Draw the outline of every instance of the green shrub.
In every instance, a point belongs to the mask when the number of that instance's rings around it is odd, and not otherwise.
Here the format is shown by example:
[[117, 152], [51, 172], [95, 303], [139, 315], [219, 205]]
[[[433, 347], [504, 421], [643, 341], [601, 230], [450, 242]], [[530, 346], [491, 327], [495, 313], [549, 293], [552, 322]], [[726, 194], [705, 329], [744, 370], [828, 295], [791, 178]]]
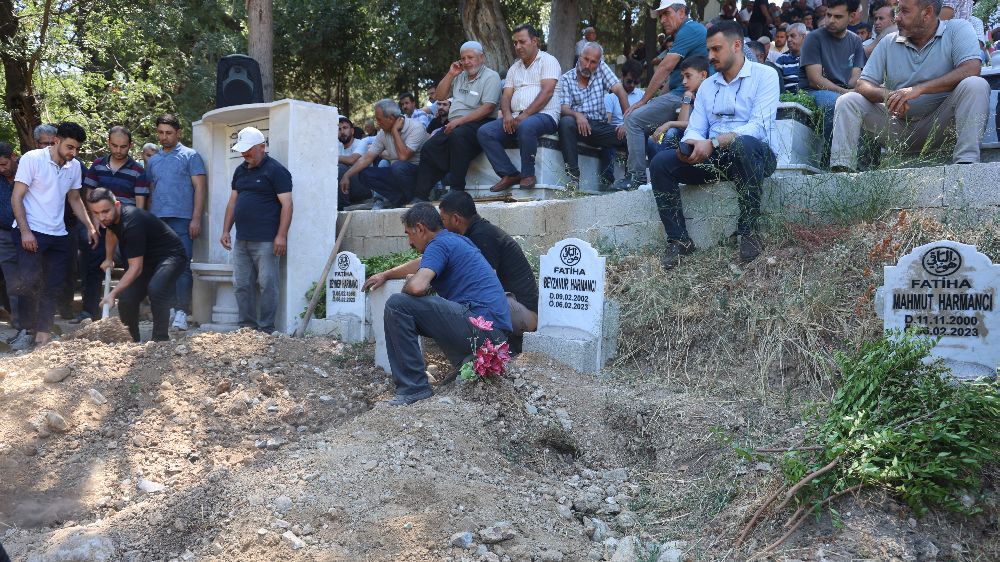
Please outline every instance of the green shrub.
[[420, 257], [420, 254], [411, 249], [401, 252], [387, 254], [361, 259], [366, 268], [366, 276], [370, 277], [373, 275], [386, 271]]

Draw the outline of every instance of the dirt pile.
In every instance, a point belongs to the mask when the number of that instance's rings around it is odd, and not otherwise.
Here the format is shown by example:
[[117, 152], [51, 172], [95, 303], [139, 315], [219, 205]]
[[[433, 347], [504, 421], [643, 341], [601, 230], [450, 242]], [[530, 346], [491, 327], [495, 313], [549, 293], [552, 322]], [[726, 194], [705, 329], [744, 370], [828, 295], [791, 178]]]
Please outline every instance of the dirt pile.
[[68, 340], [80, 339], [101, 342], [108, 344], [133, 342], [127, 327], [125, 327], [117, 317], [113, 317], [94, 321], [84, 320], [85, 324], [77, 330], [65, 336], [63, 339]]

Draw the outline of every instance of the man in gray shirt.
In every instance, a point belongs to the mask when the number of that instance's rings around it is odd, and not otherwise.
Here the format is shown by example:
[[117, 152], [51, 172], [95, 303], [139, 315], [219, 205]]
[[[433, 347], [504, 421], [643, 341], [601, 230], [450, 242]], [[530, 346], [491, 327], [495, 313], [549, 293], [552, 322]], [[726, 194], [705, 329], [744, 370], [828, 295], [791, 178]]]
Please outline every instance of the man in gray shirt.
[[477, 138], [477, 131], [483, 125], [496, 119], [501, 92], [501, 80], [497, 72], [485, 66], [484, 49], [478, 41], [468, 41], [460, 47], [460, 60], [452, 63], [448, 71], [435, 90], [445, 98], [452, 97], [447, 124], [431, 136], [426, 143], [417, 172], [414, 200], [427, 201], [435, 183], [449, 174], [448, 182], [453, 190], [465, 191], [466, 177], [470, 163], [482, 150]]
[[980, 145], [989, 111], [988, 105], [990, 90], [987, 82], [979, 76], [981, 66], [977, 36], [967, 20], [940, 21], [941, 0], [900, 0], [896, 21], [899, 31], [888, 35], [877, 46], [863, 69], [855, 91], [841, 96], [836, 105], [831, 152], [831, 168], [835, 171], [855, 171], [861, 127], [876, 134], [882, 142], [895, 141], [906, 152], [941, 146], [953, 127], [957, 138], [952, 163], [975, 163], [980, 161]]

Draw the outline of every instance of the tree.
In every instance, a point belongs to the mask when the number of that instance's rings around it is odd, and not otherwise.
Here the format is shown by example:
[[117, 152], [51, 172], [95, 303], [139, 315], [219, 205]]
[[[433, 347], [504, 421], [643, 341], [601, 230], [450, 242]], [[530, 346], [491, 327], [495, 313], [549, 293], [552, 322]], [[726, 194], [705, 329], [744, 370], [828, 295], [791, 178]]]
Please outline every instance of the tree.
[[469, 38], [478, 41], [483, 45], [487, 66], [502, 73], [513, 63], [514, 57], [513, 45], [510, 39], [511, 33], [498, 0], [460, 0], [459, 7], [461, 14], [463, 27]]
[[[15, 126], [21, 150], [26, 151], [34, 148], [33, 129], [41, 123], [41, 112], [35, 94], [33, 79], [45, 42], [52, 12], [52, 0], [45, 0], [41, 7], [33, 2], [15, 3], [11, 0], [0, 0], [0, 58], [3, 64], [6, 84], [4, 104]], [[36, 16], [39, 20], [37, 37], [31, 38], [31, 30], [23, 30], [20, 25], [22, 20], [29, 21]]]
[[272, 0], [246, 0], [248, 31], [248, 55], [257, 61], [260, 67], [264, 102], [270, 102], [274, 100], [273, 44], [274, 39], [272, 21]]
[[572, 68], [575, 57], [575, 45], [577, 38], [580, 19], [580, 0], [552, 0], [551, 14], [549, 25], [549, 36], [547, 37], [548, 53], [554, 56], [559, 62], [563, 69]]

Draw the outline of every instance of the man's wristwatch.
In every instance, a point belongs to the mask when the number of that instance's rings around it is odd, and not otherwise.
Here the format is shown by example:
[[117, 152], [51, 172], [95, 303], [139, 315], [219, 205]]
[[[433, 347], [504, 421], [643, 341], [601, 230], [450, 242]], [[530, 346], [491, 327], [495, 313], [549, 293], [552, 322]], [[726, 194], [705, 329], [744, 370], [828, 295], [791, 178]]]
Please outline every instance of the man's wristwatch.
[[717, 137], [712, 137], [709, 139], [713, 147], [713, 149], [719, 149], [720, 145], [720, 144]]
[[682, 104], [687, 105], [692, 105], [694, 101], [692, 97], [688, 96], [684, 96], [682, 99]]

